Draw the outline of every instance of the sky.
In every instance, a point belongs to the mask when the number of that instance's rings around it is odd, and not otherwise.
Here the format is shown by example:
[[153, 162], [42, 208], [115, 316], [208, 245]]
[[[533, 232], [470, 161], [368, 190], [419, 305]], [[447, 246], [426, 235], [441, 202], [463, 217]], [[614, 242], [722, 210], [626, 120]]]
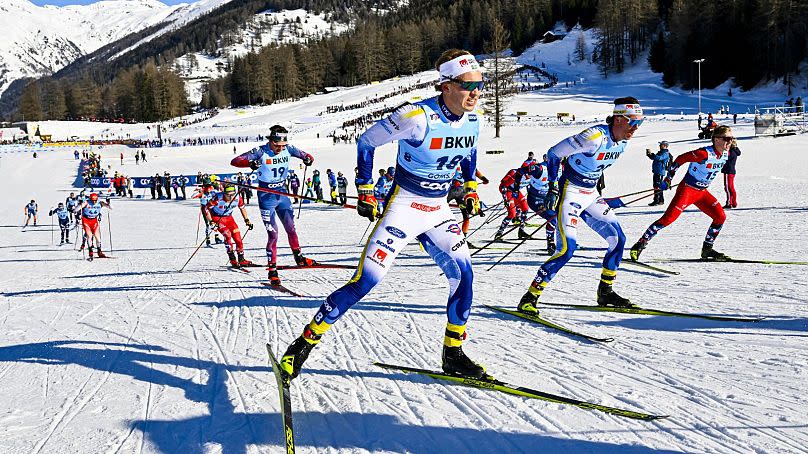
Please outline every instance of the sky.
[[[71, 5], [85, 5], [95, 3], [100, 0], [29, 0], [33, 3], [39, 6], [48, 5], [62, 6]], [[193, 3], [198, 0], [158, 0], [163, 3], [169, 5], [173, 5], [181, 3]]]

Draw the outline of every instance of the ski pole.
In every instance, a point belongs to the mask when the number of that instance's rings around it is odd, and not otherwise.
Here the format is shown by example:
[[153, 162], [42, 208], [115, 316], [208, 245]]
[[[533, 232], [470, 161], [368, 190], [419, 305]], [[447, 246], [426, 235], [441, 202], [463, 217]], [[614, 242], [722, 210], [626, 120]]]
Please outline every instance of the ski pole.
[[[303, 200], [317, 201], [317, 199], [310, 197], [302, 195], [297, 195], [295, 194], [277, 190], [242, 184], [240, 183], [231, 183], [237, 186], [244, 187], [256, 190], [258, 192], [264, 192], [272, 194], [282, 195]], [[320, 203], [350, 209], [355, 209], [356, 205], [335, 203], [328, 201], [322, 200], [318, 202]]]
[[54, 233], [53, 216], [51, 213], [50, 217], [51, 223], [51, 245], [55, 244], [54, 243]]
[[[626, 206], [630, 204], [649, 197], [655, 194], [652, 193], [632, 200], [624, 203], [624, 206]], [[678, 183], [675, 185], [670, 186], [670, 190], [671, 189], [679, 185], [679, 183]]]
[[[486, 244], [482, 247], [471, 253], [471, 256], [473, 256], [497, 242], [497, 241], [498, 240], [495, 239], [491, 240]], [[503, 233], [503, 237], [504, 236], [520, 227], [518, 226], [520, 225], [513, 225], [510, 229]], [[525, 219], [525, 222], [531, 219], [537, 215], [538, 214], [534, 213], [532, 215]]]
[[363, 244], [365, 236], [367, 233], [370, 227], [373, 223], [373, 221], [371, 220], [365, 230], [361, 238], [360, 237], [360, 241], [357, 245], [357, 246], [361, 246]]
[[113, 251], [113, 246], [111, 230], [111, 221], [110, 219], [111, 217], [109, 212], [107, 212], [108, 230], [109, 242], [110, 244], [109, 249], [111, 254]]
[[191, 255], [185, 263], [178, 271], [178, 272], [182, 272], [191, 260], [196, 254], [200, 249], [205, 242], [205, 240], [199, 243], [199, 244]]
[[[302, 183], [304, 186], [306, 183], [306, 178], [308, 167], [309, 166], [304, 166], [304, 171]], [[301, 214], [303, 198], [301, 198], [298, 209], [297, 219], [299, 219]]]
[[196, 233], [195, 242], [199, 241], [199, 237], [198, 239], [200, 229], [201, 219], [202, 214], [200, 209], [198, 218], [197, 229]]
[[540, 225], [535, 231], [531, 233], [529, 237], [524, 238], [511, 249], [496, 262], [485, 271], [489, 271], [499, 264], [519, 247], [523, 244], [530, 238], [541, 230], [549, 221], [546, 221]]
[[[503, 213], [504, 215], [504, 210], [503, 212], [496, 215], [495, 216], [489, 215], [485, 221], [466, 236], [467, 239], [483, 227], [495, 219], [499, 218]], [[485, 212], [489, 212], [495, 209], [498, 205], [502, 203], [502, 201], [497, 204], [496, 204], [487, 210]]]

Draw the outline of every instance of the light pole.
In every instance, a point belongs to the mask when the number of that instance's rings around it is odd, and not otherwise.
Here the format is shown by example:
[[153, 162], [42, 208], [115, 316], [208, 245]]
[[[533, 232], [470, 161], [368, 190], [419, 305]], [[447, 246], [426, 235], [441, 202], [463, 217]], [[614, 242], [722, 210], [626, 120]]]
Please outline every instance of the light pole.
[[703, 58], [701, 59], [693, 60], [693, 62], [698, 64], [698, 112], [700, 115], [702, 111], [701, 108], [701, 82], [700, 78], [701, 70], [701, 64], [706, 60]]

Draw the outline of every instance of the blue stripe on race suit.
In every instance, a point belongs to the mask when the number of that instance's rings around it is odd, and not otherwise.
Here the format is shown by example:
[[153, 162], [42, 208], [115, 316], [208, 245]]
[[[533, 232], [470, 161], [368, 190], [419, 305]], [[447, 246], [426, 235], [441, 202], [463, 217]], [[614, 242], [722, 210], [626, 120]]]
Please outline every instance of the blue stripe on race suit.
[[726, 163], [729, 156], [728, 152], [722, 153], [722, 157], [718, 157], [713, 146], [708, 146], [703, 148], [707, 151], [708, 158], [702, 162], [690, 163], [687, 173], [683, 180], [684, 183], [690, 186], [701, 189], [707, 188], [719, 173]]
[[[405, 140], [399, 141], [395, 179], [397, 184], [403, 188], [418, 195], [429, 197], [445, 197], [448, 193], [458, 165], [475, 151], [479, 133], [479, 120], [476, 114], [468, 113], [456, 122], [449, 122], [441, 112], [436, 97], [415, 103], [423, 109], [427, 119], [427, 131], [423, 140], [416, 145]], [[477, 168], [475, 164], [467, 167], [472, 169]]]

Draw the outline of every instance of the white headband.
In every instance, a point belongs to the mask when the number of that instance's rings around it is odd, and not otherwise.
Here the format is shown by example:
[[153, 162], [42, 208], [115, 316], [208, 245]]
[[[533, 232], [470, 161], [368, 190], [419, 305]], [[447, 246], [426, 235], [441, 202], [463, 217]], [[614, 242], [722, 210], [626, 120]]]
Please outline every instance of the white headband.
[[614, 106], [613, 115], [622, 115], [626, 116], [637, 115], [643, 115], [642, 107], [638, 104], [618, 104]]
[[465, 54], [443, 63], [439, 67], [440, 78], [439, 83], [446, 82], [456, 78], [465, 73], [480, 70], [480, 66], [473, 55]]

